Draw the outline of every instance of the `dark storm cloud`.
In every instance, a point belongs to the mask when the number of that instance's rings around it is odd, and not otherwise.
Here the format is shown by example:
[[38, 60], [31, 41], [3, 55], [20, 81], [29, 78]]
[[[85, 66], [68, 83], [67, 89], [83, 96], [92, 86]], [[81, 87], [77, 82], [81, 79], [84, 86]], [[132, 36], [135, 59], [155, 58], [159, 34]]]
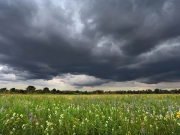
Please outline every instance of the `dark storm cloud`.
[[64, 81], [75, 86], [96, 86], [111, 81], [129, 81], [133, 80], [148, 83], [171, 82], [178, 82], [180, 79], [179, 61], [180, 57], [179, 53], [180, 47], [180, 7], [180, 2], [176, 0], [124, 0], [114, 1], [106, 0], [64, 1], [63, 6], [57, 4], [58, 1], [48, 1], [43, 2], [24, 0], [16, 0], [10, 1], [0, 0], [0, 64], [14, 69], [0, 72], [3, 74], [13, 73], [21, 79], [43, 79], [47, 80], [57, 76], [61, 76], [67, 74], [94, 76], [91, 82], [83, 81], [80, 78], [81, 83], [73, 81]]
[[[127, 40], [127, 43], [123, 44], [121, 48], [126, 55], [137, 55], [144, 52], [148, 51], [156, 46], [159, 42], [175, 37], [179, 36], [180, 30], [180, 25], [179, 27], [180, 19], [179, 15], [180, 11], [179, 7], [180, 3], [179, 1], [167, 0], [154, 1], [146, 0], [131, 0], [109, 1], [105, 2], [102, 0], [93, 3], [92, 5], [89, 2], [90, 8], [84, 7], [86, 12], [82, 12], [82, 20], [86, 23], [89, 17], [95, 21], [89, 24], [85, 28], [87, 34], [91, 31], [93, 35], [98, 35], [99, 32], [99, 37], [109, 35], [117, 39], [117, 40], [122, 39]], [[92, 24], [97, 27], [92, 30], [90, 29]]]

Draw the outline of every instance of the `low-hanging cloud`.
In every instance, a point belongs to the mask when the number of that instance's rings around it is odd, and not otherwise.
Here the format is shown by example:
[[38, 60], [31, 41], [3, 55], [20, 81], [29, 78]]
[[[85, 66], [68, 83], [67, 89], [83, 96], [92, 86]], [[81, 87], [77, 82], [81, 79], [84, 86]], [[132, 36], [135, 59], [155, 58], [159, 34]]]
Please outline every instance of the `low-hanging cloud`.
[[78, 75], [66, 74], [59, 77], [59, 78], [63, 80], [61, 81], [67, 84], [69, 84], [78, 88], [82, 88], [83, 86], [87, 86], [92, 87], [101, 85], [110, 81], [106, 80], [105, 80], [93, 77], [94, 76], [83, 75], [85, 74]]
[[[6, 75], [11, 74], [17, 75], [14, 79], [19, 80], [40, 79], [49, 80], [55, 77], [66, 75], [65, 82], [78, 87], [89, 86], [97, 86], [109, 82], [114, 82], [137, 81], [149, 84], [153, 84], [163, 82], [180, 82], [180, 57], [179, 53], [180, 47], [180, 1], [174, 0], [121, 0], [117, 1], [101, 0], [96, 1], [88, 0], [83, 1], [79, 0], [69, 1], [46, 0], [42, 2], [35, 0], [14, 0], [12, 1], [0, 1], [0, 64], [11, 69], [5, 72], [5, 68], [0, 71], [1, 80], [8, 80]], [[68, 83], [67, 78], [71, 78]], [[72, 75], [80, 75], [76, 77]]]

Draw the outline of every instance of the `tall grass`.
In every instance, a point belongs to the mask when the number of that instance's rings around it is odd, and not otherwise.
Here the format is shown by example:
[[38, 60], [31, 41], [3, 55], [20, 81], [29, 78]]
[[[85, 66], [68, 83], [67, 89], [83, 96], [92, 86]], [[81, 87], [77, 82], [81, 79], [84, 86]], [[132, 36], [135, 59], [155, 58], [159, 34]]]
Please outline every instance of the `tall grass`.
[[177, 114], [180, 110], [180, 97], [175, 95], [156, 96], [154, 95], [149, 96], [143, 95], [136, 95], [132, 96], [128, 95], [120, 96], [115, 95], [91, 96], [66, 96], [36, 95], [9, 95], [0, 95], [0, 134], [7, 135], [11, 134], [22, 135], [36, 135], [40, 134], [59, 135], [118, 135], [137, 135], [141, 134], [148, 135], [153, 135], [151, 134], [160, 135], [172, 134], [176, 135], [180, 134], [180, 118]]

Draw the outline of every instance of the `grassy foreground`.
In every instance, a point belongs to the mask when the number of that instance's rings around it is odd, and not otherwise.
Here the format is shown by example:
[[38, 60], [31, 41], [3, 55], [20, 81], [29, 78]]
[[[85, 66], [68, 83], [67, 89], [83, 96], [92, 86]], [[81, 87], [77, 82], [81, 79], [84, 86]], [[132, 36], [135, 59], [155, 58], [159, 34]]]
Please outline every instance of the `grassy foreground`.
[[39, 135], [43, 134], [50, 135], [111, 135], [137, 135], [141, 134], [148, 135], [170, 135], [168, 134], [180, 135], [180, 96], [176, 95], [114, 95], [90, 95], [86, 96], [80, 95], [73, 96], [73, 95], [66, 96], [60, 95], [8, 95], [0, 95], [0, 134], [5, 135], [13, 134], [20, 135]]

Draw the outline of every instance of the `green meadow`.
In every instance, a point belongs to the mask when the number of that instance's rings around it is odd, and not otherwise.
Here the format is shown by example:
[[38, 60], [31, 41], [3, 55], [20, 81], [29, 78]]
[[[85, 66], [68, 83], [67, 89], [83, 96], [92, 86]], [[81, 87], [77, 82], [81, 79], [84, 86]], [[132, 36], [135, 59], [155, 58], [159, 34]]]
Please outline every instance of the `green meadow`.
[[176, 135], [180, 134], [180, 95], [49, 95], [40, 95], [2, 94], [0, 97], [0, 134], [3, 135], [172, 135]]

